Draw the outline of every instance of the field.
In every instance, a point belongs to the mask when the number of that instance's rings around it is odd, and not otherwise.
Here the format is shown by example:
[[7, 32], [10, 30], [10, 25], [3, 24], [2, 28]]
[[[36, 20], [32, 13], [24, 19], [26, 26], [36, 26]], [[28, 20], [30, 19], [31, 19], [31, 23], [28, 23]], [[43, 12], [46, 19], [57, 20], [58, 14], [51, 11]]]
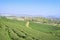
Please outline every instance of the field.
[[60, 26], [54, 26], [46, 24], [43, 24], [35, 23], [31, 21], [30, 20], [30, 24], [29, 27], [27, 27], [25, 26], [26, 22], [27, 21], [22, 21], [12, 20], [4, 18], [0, 18], [0, 40], [60, 40]]

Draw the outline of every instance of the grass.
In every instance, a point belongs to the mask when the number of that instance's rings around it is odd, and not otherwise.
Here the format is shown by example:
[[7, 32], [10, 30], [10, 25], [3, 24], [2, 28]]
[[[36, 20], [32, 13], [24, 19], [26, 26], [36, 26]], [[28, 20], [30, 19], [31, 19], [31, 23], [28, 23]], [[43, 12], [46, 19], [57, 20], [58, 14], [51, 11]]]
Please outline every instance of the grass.
[[34, 23], [30, 23], [30, 27], [39, 31], [46, 32], [47, 33], [55, 31], [60, 30], [60, 27], [56, 26], [49, 25], [45, 24], [40, 24]]
[[2, 18], [0, 20], [0, 40], [60, 40], [60, 27], [50, 25], [44, 24], [39, 24], [31, 22], [30, 23], [30, 27], [26, 27], [26, 25], [25, 27], [26, 21], [20, 21], [7, 19], [5, 18], [6, 19]]

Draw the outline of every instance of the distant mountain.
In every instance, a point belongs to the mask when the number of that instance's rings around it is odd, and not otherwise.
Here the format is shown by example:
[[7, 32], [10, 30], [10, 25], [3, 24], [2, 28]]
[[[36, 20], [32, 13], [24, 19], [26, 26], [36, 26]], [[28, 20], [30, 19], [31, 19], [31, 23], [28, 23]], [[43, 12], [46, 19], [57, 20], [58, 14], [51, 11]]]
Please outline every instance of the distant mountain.
[[50, 15], [46, 16], [40, 15], [35, 15], [23, 14], [19, 13], [21, 14], [14, 14], [14, 15], [7, 13], [0, 13], [0, 16], [12, 16], [23, 17], [43, 17], [53, 19], [59, 20], [60, 18], [60, 17], [56, 16], [52, 16]]
[[48, 18], [56, 20], [60, 20], [60, 17], [52, 16], [46, 16], [46, 18]]

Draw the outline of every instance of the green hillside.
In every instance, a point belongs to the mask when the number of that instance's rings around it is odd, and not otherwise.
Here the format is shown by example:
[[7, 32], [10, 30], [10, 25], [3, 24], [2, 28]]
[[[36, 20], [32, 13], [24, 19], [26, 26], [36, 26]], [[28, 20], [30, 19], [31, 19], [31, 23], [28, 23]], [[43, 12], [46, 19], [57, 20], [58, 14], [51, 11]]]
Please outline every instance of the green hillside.
[[41, 24], [35, 23], [30, 21], [30, 26], [28, 27], [25, 26], [26, 22], [27, 21], [22, 21], [12, 20], [4, 18], [0, 18], [0, 40], [60, 40], [60, 27], [56, 26], [49, 25], [45, 24]]

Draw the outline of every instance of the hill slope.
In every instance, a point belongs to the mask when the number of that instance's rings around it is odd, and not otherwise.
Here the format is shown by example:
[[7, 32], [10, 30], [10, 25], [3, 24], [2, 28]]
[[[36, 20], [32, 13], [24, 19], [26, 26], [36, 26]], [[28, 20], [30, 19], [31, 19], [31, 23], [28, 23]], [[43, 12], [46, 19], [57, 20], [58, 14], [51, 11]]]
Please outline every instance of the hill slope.
[[[46, 26], [48, 25], [42, 24], [42, 25], [31, 22], [30, 23], [30, 27], [26, 27], [25, 25], [26, 21], [22, 21], [12, 20], [4, 18], [1, 18], [0, 21], [0, 40], [60, 40], [60, 28], [59, 30], [55, 30], [55, 28], [53, 26], [54, 30], [52, 30], [52, 27], [48, 27], [51, 25]], [[44, 26], [43, 27], [43, 25], [44, 25]], [[51, 33], [51, 31], [52, 31], [52, 32]], [[54, 31], [55, 31], [55, 32], [54, 33]], [[49, 34], [49, 32], [50, 32], [50, 33]]]

